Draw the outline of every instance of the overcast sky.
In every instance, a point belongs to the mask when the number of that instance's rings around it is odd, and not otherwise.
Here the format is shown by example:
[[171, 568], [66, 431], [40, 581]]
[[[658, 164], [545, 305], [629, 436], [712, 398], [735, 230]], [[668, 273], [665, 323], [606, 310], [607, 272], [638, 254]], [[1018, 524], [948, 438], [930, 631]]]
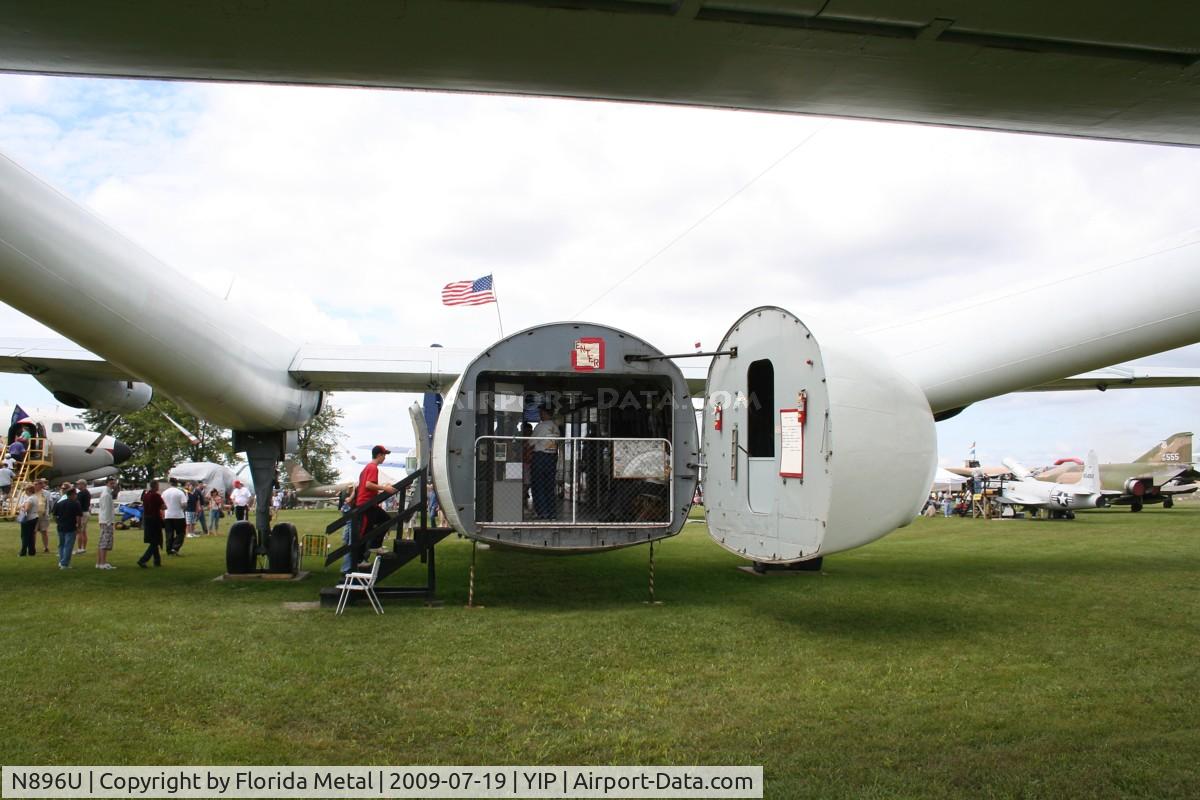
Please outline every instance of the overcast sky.
[[[482, 347], [498, 338], [496, 307], [443, 308], [439, 291], [446, 282], [494, 274], [506, 332], [558, 319], [583, 318], [628, 329], [669, 352], [716, 345], [741, 312], [762, 304], [779, 304], [803, 317], [807, 308], [860, 329], [1050, 272], [1097, 267], [1200, 234], [1200, 150], [750, 113], [576, 101], [394, 91], [143, 82], [0, 76], [0, 150], [95, 212], [161, 259], [297, 341]], [[942, 462], [958, 465], [973, 440], [985, 462], [1011, 455], [1035, 465], [1095, 448], [1104, 462], [1130, 459], [1170, 433], [1193, 429], [1200, 388], [1021, 395], [985, 401], [937, 427]], [[404, 408], [411, 396], [341, 393], [347, 446], [412, 443]], [[51, 407], [54, 401], [31, 378], [1, 376], [0, 401]], [[0, 305], [0, 336], [56, 335], [16, 310]], [[1200, 349], [1193, 346], [1148, 361], [1200, 369]], [[1005, 331], [962, 331], [964, 346], [982, 349]], [[1113, 292], [1132, 292], [1155, 276], [1133, 274]]]

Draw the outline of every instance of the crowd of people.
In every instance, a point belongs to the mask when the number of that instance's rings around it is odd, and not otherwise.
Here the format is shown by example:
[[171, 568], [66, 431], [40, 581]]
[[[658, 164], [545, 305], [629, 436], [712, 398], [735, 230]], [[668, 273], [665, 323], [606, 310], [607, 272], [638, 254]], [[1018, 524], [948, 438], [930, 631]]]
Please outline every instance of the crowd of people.
[[[56, 563], [61, 570], [71, 569], [73, 556], [88, 553], [90, 518], [96, 515], [99, 532], [95, 568], [103, 570], [117, 569], [110, 559], [118, 522], [128, 518], [136, 519], [118, 499], [118, 480], [110, 476], [100, 488], [90, 488], [85, 480], [63, 484], [53, 491], [46, 479], [38, 479], [20, 487], [14, 486], [13, 451], [16, 440], [8, 448], [6, 461], [0, 463], [0, 494], [20, 493], [15, 517], [20, 526], [20, 558], [31, 557], [41, 554], [50, 555], [49, 527], [53, 521], [57, 535]], [[221, 520], [230, 513], [236, 521], [249, 520], [256, 500], [254, 491], [237, 479], [228, 494], [197, 481], [182, 481], [172, 476], [164, 482], [152, 479], [137, 499], [145, 549], [136, 562], [139, 568], [162, 567], [164, 552], [167, 557], [179, 557], [188, 538], [221, 534]], [[338, 505], [345, 511], [369, 501], [380, 493], [393, 494], [392, 486], [382, 483], [377, 469], [390, 451], [381, 445], [373, 448], [372, 459], [365, 467], [355, 490], [339, 498]], [[273, 491], [270, 510], [272, 517], [281, 509], [298, 506], [296, 492]], [[377, 507], [368, 510], [361, 530], [364, 534], [386, 519], [385, 509]], [[362, 541], [354, 556], [361, 560], [369, 547], [379, 547], [382, 541]], [[347, 556], [345, 571], [355, 563], [351, 556]], [[348, 524], [345, 543], [353, 541]]]
[[[42, 554], [49, 554], [49, 525], [53, 518], [57, 535], [57, 562], [59, 569], [71, 569], [72, 556], [87, 552], [88, 538], [88, 526], [92, 496], [85, 480], [62, 484], [56, 495], [50, 491], [47, 481], [40, 479], [24, 485], [19, 499], [16, 518], [20, 526], [20, 557], [33, 557], [38, 555], [37, 543], [40, 534]], [[113, 546], [115, 478], [110, 478], [99, 491], [99, 539], [97, 543], [97, 568], [106, 570], [116, 568], [106, 560]]]
[[922, 516], [931, 517], [941, 515], [947, 517], [956, 516], [971, 516], [973, 509], [973, 494], [968, 488], [957, 492], [946, 490], [932, 492], [922, 510]]
[[[121, 512], [116, 477], [109, 477], [99, 489], [89, 488], [85, 480], [63, 484], [53, 492], [46, 479], [38, 479], [18, 488], [11, 485], [11, 464], [5, 461], [3, 477], [9, 477], [5, 493], [20, 492], [16, 507], [16, 519], [20, 527], [20, 557], [33, 557], [39, 555], [38, 540], [40, 535], [41, 554], [50, 555], [49, 529], [53, 521], [57, 535], [57, 566], [64, 570], [72, 568], [72, 556], [88, 553], [90, 519], [94, 514], [99, 529], [95, 568], [103, 570], [117, 569], [109, 560], [114, 544], [114, 534]], [[238, 480], [227, 497], [219, 488], [209, 488], [203, 483], [169, 478], [161, 493], [159, 480], [151, 481], [139, 497], [143, 543], [148, 546], [137, 562], [138, 567], [161, 566], [163, 550], [169, 556], [179, 556], [187, 538], [220, 534], [222, 517], [231, 512], [239, 519], [247, 519], [254, 504], [254, 494]]]
[[253, 494], [237, 480], [227, 499], [218, 488], [209, 488], [202, 482], [185, 481], [181, 484], [177, 478], [172, 477], [167, 480], [167, 488], [159, 493], [160, 481], [152, 481], [141, 495], [143, 542], [148, 546], [137, 562], [139, 567], [146, 568], [151, 562], [157, 567], [161, 566], [163, 549], [168, 556], [179, 557], [186, 539], [220, 534], [220, 522], [229, 508], [239, 520], [245, 519], [254, 500]]

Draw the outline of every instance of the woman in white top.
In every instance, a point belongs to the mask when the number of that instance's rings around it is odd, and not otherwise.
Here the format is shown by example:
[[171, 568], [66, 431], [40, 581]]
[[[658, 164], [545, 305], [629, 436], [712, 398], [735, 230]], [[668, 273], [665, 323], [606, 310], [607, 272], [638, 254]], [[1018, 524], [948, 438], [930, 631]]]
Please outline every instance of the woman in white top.
[[21, 557], [36, 555], [36, 545], [35, 541], [38, 518], [38, 509], [37, 496], [34, 484], [30, 483], [24, 487], [24, 493], [18, 506], [18, 517], [20, 521]]

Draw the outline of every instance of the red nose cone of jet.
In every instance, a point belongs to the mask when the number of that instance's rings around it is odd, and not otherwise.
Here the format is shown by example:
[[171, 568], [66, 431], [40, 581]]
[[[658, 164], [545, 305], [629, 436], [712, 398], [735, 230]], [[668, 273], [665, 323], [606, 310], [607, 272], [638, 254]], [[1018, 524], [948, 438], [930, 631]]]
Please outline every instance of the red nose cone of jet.
[[114, 440], [114, 445], [111, 450], [113, 465], [119, 465], [129, 460], [132, 456], [132, 451], [130, 447], [118, 440]]

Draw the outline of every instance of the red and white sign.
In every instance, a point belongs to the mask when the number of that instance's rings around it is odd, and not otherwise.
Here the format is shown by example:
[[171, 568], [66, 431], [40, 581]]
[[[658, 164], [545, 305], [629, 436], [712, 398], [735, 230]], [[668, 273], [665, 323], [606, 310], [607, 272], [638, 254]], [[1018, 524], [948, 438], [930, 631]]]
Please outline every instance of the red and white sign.
[[804, 427], [802, 419], [802, 409], [793, 408], [791, 409], [780, 409], [781, 457], [779, 475], [785, 478], [804, 478], [804, 460], [803, 456], [804, 438]]
[[574, 370], [579, 371], [593, 371], [605, 369], [605, 343], [602, 337], [583, 337], [575, 341], [574, 348], [571, 355], [571, 363]]

